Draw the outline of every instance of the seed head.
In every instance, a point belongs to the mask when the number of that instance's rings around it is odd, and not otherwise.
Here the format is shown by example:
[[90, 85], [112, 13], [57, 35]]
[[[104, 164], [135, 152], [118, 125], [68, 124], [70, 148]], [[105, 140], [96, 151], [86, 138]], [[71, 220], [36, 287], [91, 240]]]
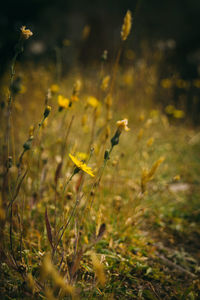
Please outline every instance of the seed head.
[[132, 16], [130, 11], [128, 10], [124, 18], [124, 22], [122, 26], [121, 33], [121, 38], [124, 42], [125, 41], [130, 33], [132, 24]]

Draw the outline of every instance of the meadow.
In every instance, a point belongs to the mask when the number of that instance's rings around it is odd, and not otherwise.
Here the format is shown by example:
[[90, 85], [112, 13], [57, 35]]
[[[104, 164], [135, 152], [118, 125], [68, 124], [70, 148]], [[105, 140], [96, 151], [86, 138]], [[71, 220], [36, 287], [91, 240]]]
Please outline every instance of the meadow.
[[[17, 59], [23, 54], [24, 44], [29, 42], [33, 33], [24, 27], [20, 29], [19, 37], [11, 67], [1, 80], [1, 170], [0, 222], [1, 238], [0, 291], [1, 299], [195, 299], [200, 299], [200, 255], [199, 251], [200, 231], [199, 176], [200, 164], [200, 131], [188, 121], [184, 97], [180, 105], [174, 104], [173, 93], [174, 86], [187, 93], [188, 84], [192, 84], [199, 90], [200, 79], [190, 83], [178, 77], [159, 79], [159, 67], [163, 58], [159, 50], [155, 52], [143, 51], [143, 59], [138, 60], [133, 50], [125, 46], [131, 30], [131, 14], [128, 10], [120, 32], [121, 42], [114, 58], [110, 60], [106, 50], [99, 59], [98, 65], [82, 68], [77, 64], [64, 76], [60, 76], [61, 61], [45, 66], [32, 63], [20, 64]], [[125, 58], [125, 62], [122, 67], [119, 62], [122, 52]], [[158, 96], [163, 100], [162, 105], [155, 101]], [[87, 27], [83, 32], [87, 36]]]

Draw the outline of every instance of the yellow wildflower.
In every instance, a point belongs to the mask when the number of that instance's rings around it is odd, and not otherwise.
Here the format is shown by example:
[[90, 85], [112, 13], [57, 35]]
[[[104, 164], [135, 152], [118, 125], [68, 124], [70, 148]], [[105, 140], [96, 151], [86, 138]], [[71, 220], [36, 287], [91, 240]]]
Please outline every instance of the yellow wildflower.
[[88, 158], [88, 154], [83, 152], [77, 152], [76, 155], [80, 160], [87, 160]]
[[61, 95], [58, 95], [58, 104], [60, 108], [68, 108], [69, 104], [69, 99], [65, 98]]
[[167, 78], [166, 79], [162, 79], [161, 82], [161, 86], [166, 89], [171, 88], [173, 84], [172, 80], [171, 80]]
[[28, 29], [26, 29], [26, 26], [22, 26], [21, 29], [21, 35], [23, 39], [27, 39], [34, 34]]
[[79, 169], [90, 175], [90, 176], [94, 177], [94, 175], [91, 168], [86, 165], [86, 164], [79, 160], [74, 156], [71, 154], [69, 154], [69, 156], [78, 169]]
[[100, 103], [95, 97], [91, 96], [87, 98], [87, 104], [95, 108], [97, 108], [100, 104]]
[[52, 84], [50, 88], [50, 90], [52, 94], [56, 94], [59, 90], [59, 86], [56, 84]]
[[180, 119], [185, 117], [185, 115], [184, 111], [175, 109], [173, 112], [174, 119], [175, 118]]
[[125, 119], [118, 121], [116, 123], [118, 127], [119, 131], [126, 130], [124, 131], [128, 131], [131, 129], [127, 127], [128, 123], [128, 119], [125, 118]]
[[130, 11], [128, 10], [124, 18], [124, 22], [122, 26], [121, 33], [121, 37], [124, 42], [127, 38], [131, 30], [132, 22], [132, 16]]
[[175, 109], [176, 108], [172, 105], [168, 105], [167, 107], [166, 105], [165, 112], [168, 114], [173, 114], [173, 113]]

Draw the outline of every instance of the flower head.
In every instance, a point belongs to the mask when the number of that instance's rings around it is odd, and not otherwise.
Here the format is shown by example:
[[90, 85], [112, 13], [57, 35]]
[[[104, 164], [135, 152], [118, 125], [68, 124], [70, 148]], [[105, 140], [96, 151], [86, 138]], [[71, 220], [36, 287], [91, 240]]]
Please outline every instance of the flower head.
[[69, 156], [78, 169], [79, 169], [90, 175], [90, 176], [94, 177], [94, 175], [91, 168], [86, 165], [86, 164], [79, 160], [74, 156], [71, 154], [69, 154]]
[[50, 90], [52, 94], [56, 94], [59, 90], [59, 86], [56, 84], [52, 84], [50, 88]]
[[87, 100], [87, 104], [95, 108], [97, 108], [100, 104], [100, 103], [95, 97], [91, 96], [89, 96]]
[[58, 102], [59, 108], [63, 108], [61, 109], [65, 108], [68, 108], [69, 104], [69, 99], [65, 98], [61, 95], [58, 95]]
[[77, 152], [76, 155], [79, 159], [85, 161], [87, 158], [88, 160], [88, 154], [83, 152]]
[[125, 118], [125, 119], [118, 121], [116, 123], [118, 127], [118, 129], [121, 133], [122, 130], [128, 131], [131, 129], [127, 127], [128, 123], [128, 119]]
[[127, 125], [128, 125], [128, 119], [124, 119], [116, 122], [117, 126], [118, 126], [116, 131], [114, 135], [111, 139], [111, 143], [112, 147], [113, 147], [119, 143], [119, 138], [123, 130], [128, 131], [130, 130]]
[[28, 29], [26, 29], [26, 26], [22, 26], [21, 29], [21, 34], [22, 38], [27, 39], [34, 34]]

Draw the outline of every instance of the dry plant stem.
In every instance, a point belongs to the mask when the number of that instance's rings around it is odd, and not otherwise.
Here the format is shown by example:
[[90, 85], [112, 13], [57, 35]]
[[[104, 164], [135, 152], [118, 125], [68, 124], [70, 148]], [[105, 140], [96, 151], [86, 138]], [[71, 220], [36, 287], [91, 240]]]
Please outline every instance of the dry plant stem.
[[[63, 161], [66, 149], [67, 142], [72, 125], [74, 119], [74, 115], [73, 115], [69, 124], [68, 129], [66, 133], [66, 135], [64, 139], [64, 142], [62, 146], [61, 153], [61, 163], [59, 172], [58, 177], [59, 177], [63, 165]], [[55, 211], [54, 228], [55, 232], [54, 236], [55, 242], [56, 244], [56, 238], [57, 234], [56, 229], [57, 207], [57, 190], [58, 178], [56, 179], [55, 190], [55, 199], [54, 197]], [[64, 193], [67, 186], [72, 179], [74, 175], [73, 173], [66, 183], [64, 187], [63, 194], [63, 200], [64, 198]], [[64, 122], [66, 117], [66, 113], [64, 116], [64, 119], [62, 121], [62, 125]]]
[[90, 193], [90, 195], [92, 194], [91, 200], [89, 206], [90, 207], [87, 207], [87, 203], [89, 200], [89, 196], [86, 202], [85, 206], [82, 213], [82, 217], [80, 223], [81, 224], [83, 224], [83, 220], [85, 215], [91, 208], [93, 204], [95, 196], [95, 192], [94, 192], [98, 187], [101, 181], [105, 168], [110, 157], [110, 155], [113, 149], [113, 146], [111, 146], [110, 151], [109, 149], [108, 155], [104, 160], [103, 164], [100, 170], [98, 179], [94, 183], [92, 186]]
[[74, 171], [66, 182], [63, 189], [63, 194], [62, 195], [64, 198], [64, 194], [66, 189], [68, 185], [71, 181], [72, 179], [75, 174]]
[[92, 124], [91, 139], [89, 144], [88, 151], [89, 152], [91, 148], [94, 141], [95, 130], [96, 120], [96, 107], [93, 111], [93, 117]]
[[61, 79], [62, 69], [62, 52], [60, 48], [56, 46], [55, 48], [56, 56], [56, 79], [58, 83], [59, 83]]
[[18, 268], [18, 264], [16, 260], [15, 255], [13, 248], [13, 244], [12, 233], [13, 221], [12, 223], [13, 211], [13, 204], [11, 204], [10, 213], [10, 227], [9, 231], [10, 239], [10, 249], [12, 257], [17, 268]]
[[19, 244], [20, 252], [20, 257], [22, 263], [22, 225], [21, 220], [18, 209], [18, 205], [17, 208], [17, 215], [20, 231], [20, 246]]
[[63, 159], [65, 154], [67, 142], [69, 136], [70, 130], [71, 130], [75, 115], [74, 117], [74, 114], [71, 118], [68, 128], [67, 132], [66, 133], [66, 137], [65, 135], [63, 146], [61, 152], [62, 161]]
[[[22, 52], [23, 52], [23, 41], [20, 36], [20, 38], [16, 46], [16, 51], [11, 63], [10, 74], [9, 94], [8, 103], [7, 105], [6, 120], [5, 140], [5, 144], [3, 149], [4, 151], [3, 157], [6, 162], [10, 152], [10, 144], [11, 118], [12, 110], [13, 96], [12, 87], [14, 79], [15, 71], [15, 66], [18, 55]], [[8, 169], [5, 163], [4, 166], [4, 176], [3, 180], [2, 199], [4, 199], [4, 196], [6, 192], [7, 186], [9, 186], [8, 178], [9, 168]]]
[[62, 229], [62, 231], [58, 240], [58, 241], [55, 246], [54, 249], [52, 257], [53, 257], [60, 242], [61, 241], [65, 231], [70, 223], [72, 218], [73, 218], [74, 215], [77, 207], [79, 203], [81, 198], [80, 194], [81, 188], [82, 190], [83, 181], [83, 179], [80, 185], [79, 190], [77, 194], [76, 200], [73, 208], [72, 209], [71, 213], [65, 225], [61, 227], [60, 232]]
[[15, 139], [14, 132], [13, 119], [11, 114], [11, 141], [12, 147], [13, 161], [14, 166], [16, 163], [15, 147]]
[[5, 139], [7, 147], [7, 156], [9, 156], [10, 148], [9, 150], [10, 138], [11, 118], [13, 97], [12, 87], [15, 73], [15, 66], [18, 55], [22, 52], [23, 52], [23, 44], [21, 38], [20, 39], [17, 45], [16, 46], [16, 51], [14, 56], [12, 60], [10, 72], [10, 78], [9, 95], [7, 109], [7, 122], [6, 135]]
[[[99, 185], [103, 175], [105, 168], [110, 157], [110, 155], [113, 149], [113, 146], [111, 146], [111, 147], [106, 158], [104, 160], [102, 167], [100, 171], [100, 174], [98, 179], [94, 184], [92, 188], [92, 190], [97, 188]], [[92, 206], [94, 201], [95, 195], [95, 194], [94, 192], [92, 198], [90, 206], [89, 210]]]
[[17, 197], [20, 190], [21, 185], [26, 175], [28, 170], [26, 170], [22, 178], [21, 179], [21, 180], [16, 188], [16, 191], [12, 199], [11, 200], [9, 205], [8, 208], [8, 210], [10, 206], [10, 232], [9, 230], [10, 236], [10, 247], [12, 256], [16, 265], [16, 267], [18, 267], [17, 260], [16, 262], [15, 255], [13, 249], [12, 231], [13, 225], [12, 219], [13, 215], [13, 204]]
[[110, 94], [112, 95], [113, 89], [114, 91], [114, 86], [116, 78], [118, 67], [121, 54], [123, 46], [123, 41], [121, 41], [117, 54], [113, 68], [112, 77], [110, 86], [109, 93]]

